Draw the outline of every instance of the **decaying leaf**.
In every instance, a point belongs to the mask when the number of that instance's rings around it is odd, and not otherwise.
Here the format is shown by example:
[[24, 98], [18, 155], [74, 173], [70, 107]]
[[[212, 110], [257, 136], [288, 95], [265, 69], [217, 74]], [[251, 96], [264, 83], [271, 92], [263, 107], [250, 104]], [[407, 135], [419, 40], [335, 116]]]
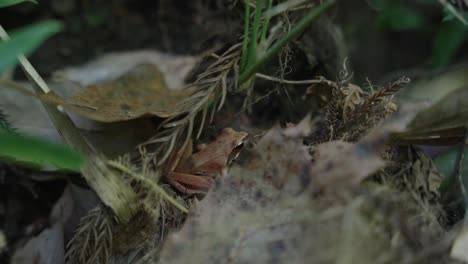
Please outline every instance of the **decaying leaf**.
[[439, 189], [441, 185], [442, 181], [444, 177], [437, 169], [434, 165], [432, 161], [423, 151], [418, 150], [416, 151], [417, 159], [412, 165], [411, 168], [411, 173], [415, 176], [410, 178], [412, 184], [414, 189], [418, 191], [422, 194], [429, 199], [433, 199], [440, 196]]
[[130, 120], [146, 116], [168, 117], [176, 113], [176, 104], [189, 95], [190, 90], [169, 90], [165, 83], [164, 78], [155, 65], [151, 64], [142, 64], [137, 66], [116, 80], [100, 85], [92, 85], [70, 98], [65, 99], [52, 92], [46, 94], [41, 96], [43, 100], [56, 103], [71, 111], [84, 116], [93, 120], [104, 122], [113, 122]]

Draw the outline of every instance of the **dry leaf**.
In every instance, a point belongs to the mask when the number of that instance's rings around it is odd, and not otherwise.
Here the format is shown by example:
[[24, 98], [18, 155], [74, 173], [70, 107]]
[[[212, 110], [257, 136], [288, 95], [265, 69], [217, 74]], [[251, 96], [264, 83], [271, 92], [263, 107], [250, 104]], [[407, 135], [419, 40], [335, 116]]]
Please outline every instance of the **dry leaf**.
[[176, 104], [189, 95], [190, 90], [169, 90], [166, 85], [164, 78], [155, 65], [149, 64], [140, 64], [114, 81], [98, 85], [91, 85], [76, 95], [67, 100], [54, 93], [50, 92], [41, 97], [43, 100], [59, 104], [69, 110], [93, 120], [104, 122], [111, 122], [124, 121], [152, 115], [160, 117], [168, 117], [176, 113]]
[[344, 98], [343, 98], [341, 103], [343, 108], [342, 112], [342, 116], [344, 120], [346, 120], [348, 116], [348, 114], [356, 109], [356, 106], [362, 104], [364, 92], [363, 91], [359, 86], [353, 84], [349, 84], [343, 88], [342, 87], [341, 92]]
[[416, 161], [412, 164], [411, 168], [411, 172], [414, 177], [408, 177], [414, 189], [419, 191], [426, 197], [434, 199], [439, 197], [439, 189], [444, 178], [442, 174], [438, 171], [433, 162], [424, 152], [420, 150], [415, 150], [416, 157]]

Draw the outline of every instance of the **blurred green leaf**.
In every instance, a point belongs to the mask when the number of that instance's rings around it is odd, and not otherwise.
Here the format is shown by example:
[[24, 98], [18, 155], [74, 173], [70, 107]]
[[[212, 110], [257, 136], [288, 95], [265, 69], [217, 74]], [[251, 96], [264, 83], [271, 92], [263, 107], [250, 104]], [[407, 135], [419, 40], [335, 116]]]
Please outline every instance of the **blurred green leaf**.
[[392, 30], [399, 31], [420, 29], [424, 27], [426, 23], [424, 16], [417, 10], [403, 4], [399, 1], [392, 0], [392, 1], [379, 0], [374, 3], [380, 12], [377, 18], [378, 24], [383, 27]]
[[83, 15], [84, 20], [88, 25], [92, 27], [96, 27], [103, 24], [108, 17], [109, 17], [109, 13], [107, 12], [101, 11], [96, 11], [94, 12], [90, 12]]
[[0, 130], [0, 155], [1, 159], [13, 162], [25, 163], [32, 167], [43, 167], [52, 165], [60, 169], [79, 172], [82, 160], [79, 154], [71, 149], [63, 145], [54, 144], [34, 137], [20, 135], [10, 132], [4, 130]]
[[18, 4], [24, 2], [31, 2], [37, 4], [37, 1], [33, 0], [0, 0], [0, 8], [9, 6]]
[[10, 34], [10, 40], [0, 42], [0, 74], [6, 69], [13, 66], [17, 63], [17, 55], [22, 54], [28, 55], [36, 48], [47, 38], [53, 34], [58, 32], [62, 28], [61, 23], [54, 21], [50, 20], [48, 21], [40, 22], [20, 29]]
[[433, 46], [432, 63], [435, 68], [440, 68], [448, 65], [456, 53], [468, 37], [468, 27], [464, 26], [460, 21], [456, 20], [443, 21], [434, 38], [433, 42]]
[[388, 1], [386, 0], [374, 0], [372, 3], [374, 8], [375, 8], [380, 11], [386, 7]]

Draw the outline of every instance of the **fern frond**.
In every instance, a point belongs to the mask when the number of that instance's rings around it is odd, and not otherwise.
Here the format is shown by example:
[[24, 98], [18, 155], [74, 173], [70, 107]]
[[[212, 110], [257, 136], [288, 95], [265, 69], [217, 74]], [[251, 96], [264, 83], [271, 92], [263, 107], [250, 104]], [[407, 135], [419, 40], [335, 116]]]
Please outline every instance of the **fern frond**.
[[112, 254], [111, 255], [112, 247], [112, 237], [113, 219], [112, 214], [108, 208], [102, 204], [91, 210], [85, 217], [83, 217], [73, 237], [67, 245], [66, 263], [80, 264], [103, 263], [108, 263]]
[[[221, 109], [224, 104], [228, 92], [237, 89], [237, 82], [229, 80], [232, 78], [237, 79], [239, 63], [241, 53], [242, 43], [238, 43], [230, 48], [224, 53], [203, 72], [197, 77], [196, 81], [187, 87], [196, 87], [191, 95], [182, 101], [177, 105], [178, 113], [170, 117], [163, 122], [160, 127], [160, 132], [147, 141], [140, 145], [140, 148], [144, 148], [148, 151], [147, 155], [152, 157], [157, 165], [160, 166], [166, 162], [175, 148], [177, 142], [183, 142], [181, 149], [185, 147], [194, 132], [198, 138], [204, 127], [209, 110], [211, 109], [209, 123], [213, 121], [214, 114]], [[194, 125], [196, 117], [202, 121], [196, 132], [194, 126]]]

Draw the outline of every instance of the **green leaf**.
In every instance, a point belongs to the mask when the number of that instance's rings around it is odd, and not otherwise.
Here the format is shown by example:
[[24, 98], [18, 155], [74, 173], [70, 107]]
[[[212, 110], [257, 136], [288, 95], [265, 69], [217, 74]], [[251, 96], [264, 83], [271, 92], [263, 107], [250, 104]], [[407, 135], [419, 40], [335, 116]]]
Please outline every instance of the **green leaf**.
[[0, 8], [5, 7], [6, 7], [18, 4], [24, 2], [31, 2], [37, 4], [38, 4], [37, 1], [33, 0], [0, 0]]
[[456, 53], [466, 40], [468, 36], [468, 27], [464, 26], [460, 21], [456, 20], [449, 20], [443, 22], [439, 28], [434, 38], [433, 42], [432, 63], [435, 68], [440, 68], [448, 65]]
[[10, 34], [10, 40], [0, 42], [0, 73], [1, 73], [8, 68], [14, 66], [17, 62], [17, 56], [20, 54], [28, 55], [34, 50], [47, 38], [53, 34], [58, 32], [62, 28], [61, 23], [54, 21], [50, 20], [30, 25], [25, 27]]
[[1, 159], [12, 162], [25, 163], [31, 167], [43, 167], [51, 165], [61, 169], [79, 172], [82, 160], [79, 154], [71, 149], [63, 145], [54, 144], [34, 137], [20, 135], [10, 132], [4, 130], [0, 130], [0, 155]]
[[[454, 178], [455, 170], [456, 166], [458, 162], [458, 158], [460, 149], [455, 147], [454, 149], [434, 159], [434, 164], [439, 172], [443, 174], [445, 178], [440, 188], [442, 193], [446, 191], [449, 187], [451, 185], [456, 183], [456, 179]], [[463, 178], [468, 177], [468, 150], [466, 150], [464, 154], [464, 158], [461, 172], [460, 172]]]
[[[454, 15], [453, 11], [449, 10], [448, 8], [444, 6], [442, 12], [443, 17], [443, 21], [454, 20], [459, 19]], [[462, 16], [464, 19], [468, 21], [468, 14], [467, 12], [460, 9], [457, 9], [458, 15]]]
[[426, 24], [424, 16], [417, 10], [403, 4], [398, 1], [391, 0], [393, 1], [378, 1], [378, 9], [381, 11], [377, 19], [378, 24], [383, 27], [390, 30], [399, 31], [411, 30], [422, 29]]
[[375, 0], [373, 1], [372, 2], [372, 6], [376, 9], [380, 11], [382, 11], [387, 5], [388, 1], [386, 0]]

